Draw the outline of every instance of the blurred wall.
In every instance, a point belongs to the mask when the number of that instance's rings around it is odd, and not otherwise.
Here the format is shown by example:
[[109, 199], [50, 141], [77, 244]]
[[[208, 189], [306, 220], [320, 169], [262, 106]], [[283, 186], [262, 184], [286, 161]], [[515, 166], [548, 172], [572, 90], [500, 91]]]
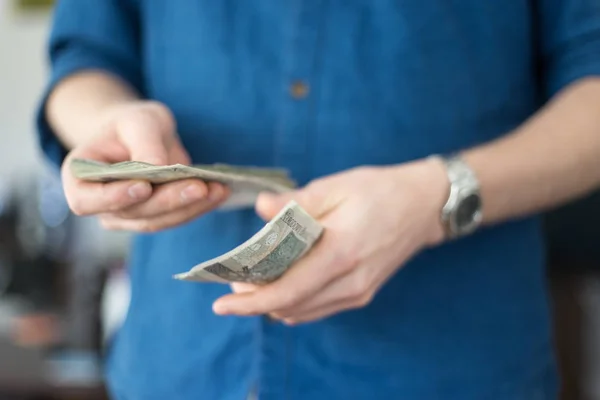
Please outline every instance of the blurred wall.
[[[14, 185], [21, 189], [36, 174], [49, 165], [44, 160], [37, 146], [35, 127], [35, 114], [46, 83], [48, 67], [45, 49], [52, 15], [50, 11], [24, 11], [15, 9], [13, 0], [0, 0], [0, 190], [4, 184]], [[77, 233], [71, 247], [81, 259], [111, 259], [125, 257], [128, 249], [129, 234], [122, 232], [108, 232], [101, 229], [95, 218], [77, 218], [74, 228]], [[107, 299], [104, 312], [111, 330], [123, 318], [128, 302], [128, 289], [117, 281], [118, 290], [108, 290], [115, 295]]]
[[[0, 186], [4, 180], [16, 185], [42, 168], [44, 161], [38, 148], [35, 133], [35, 113], [46, 83], [48, 68], [45, 48], [52, 16], [50, 11], [27, 11], [17, 10], [11, 0], [0, 0]], [[78, 225], [80, 230], [85, 233], [80, 236], [87, 239], [78, 245], [81, 251], [91, 253], [116, 253], [120, 255], [126, 252], [128, 235], [114, 233], [108, 234], [99, 230], [96, 220], [92, 218], [80, 218]]]
[[15, 9], [12, 1], [0, 0], [0, 178], [11, 177], [18, 179], [17, 171], [34, 171], [41, 163], [35, 140], [33, 115], [43, 89], [46, 75], [45, 43], [48, 32], [51, 14], [47, 12], [23, 12]]

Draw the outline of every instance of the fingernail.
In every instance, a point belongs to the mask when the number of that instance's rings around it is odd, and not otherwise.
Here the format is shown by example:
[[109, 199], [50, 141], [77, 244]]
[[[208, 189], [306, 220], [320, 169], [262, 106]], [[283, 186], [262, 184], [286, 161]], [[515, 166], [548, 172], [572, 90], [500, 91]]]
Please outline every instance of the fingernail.
[[210, 190], [209, 199], [212, 201], [216, 201], [220, 200], [223, 194], [223, 188], [222, 188], [219, 186], [215, 186]]
[[190, 202], [192, 201], [201, 199], [204, 195], [204, 191], [200, 186], [195, 184], [191, 184], [186, 187], [181, 193], [181, 197], [183, 202]]
[[146, 197], [149, 193], [150, 189], [151, 190], [148, 184], [143, 182], [139, 182], [129, 187], [128, 192], [129, 196], [134, 199], [138, 199]]

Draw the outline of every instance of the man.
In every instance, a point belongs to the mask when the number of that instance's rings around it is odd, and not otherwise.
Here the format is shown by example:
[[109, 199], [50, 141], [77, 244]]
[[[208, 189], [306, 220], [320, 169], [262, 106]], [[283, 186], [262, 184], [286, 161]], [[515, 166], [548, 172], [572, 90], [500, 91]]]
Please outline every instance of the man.
[[[48, 156], [63, 165], [64, 186], [71, 208], [79, 215], [97, 215], [106, 228], [138, 231], [129, 263], [133, 295], [127, 320], [113, 345], [108, 362], [109, 383], [115, 399], [243, 399], [252, 394], [262, 399], [551, 399], [558, 395], [544, 276], [543, 245], [536, 213], [591, 191], [600, 181], [600, 8], [598, 0], [480, 1], [322, 1], [60, 0], [50, 41], [53, 76], [39, 118], [42, 145]], [[258, 198], [255, 211], [267, 221], [292, 197], [326, 227], [318, 245], [275, 283], [263, 286], [196, 284], [174, 281], [170, 276], [241, 244], [264, 223], [253, 210], [212, 212], [228, 196], [226, 187], [188, 180], [153, 188], [144, 182], [94, 184], [74, 180], [67, 165], [74, 156], [109, 162], [136, 160], [159, 164], [216, 162], [289, 168], [302, 187], [288, 195], [265, 195]]]

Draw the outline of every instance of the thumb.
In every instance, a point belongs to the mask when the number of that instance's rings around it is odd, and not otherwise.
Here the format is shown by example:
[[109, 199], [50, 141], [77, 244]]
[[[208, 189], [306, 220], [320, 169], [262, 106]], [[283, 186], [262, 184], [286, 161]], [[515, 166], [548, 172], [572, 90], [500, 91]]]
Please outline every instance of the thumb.
[[174, 133], [166, 131], [165, 125], [160, 121], [149, 113], [142, 113], [132, 118], [127, 118], [118, 122], [117, 131], [120, 140], [129, 152], [130, 160], [144, 162], [156, 165], [164, 165], [168, 164], [169, 158], [169, 153], [166, 141]]
[[288, 202], [297, 198], [297, 191], [278, 194], [267, 192], [260, 193], [256, 202], [256, 211], [259, 216], [266, 221], [269, 221], [275, 217], [279, 212]]
[[332, 209], [327, 205], [332, 203], [331, 197], [322, 192], [315, 189], [311, 186], [300, 189], [278, 194], [266, 192], [262, 192], [257, 199], [256, 206], [256, 213], [268, 222], [272, 219], [292, 200], [296, 201], [306, 212], [314, 218], [321, 218]]
[[255, 291], [259, 286], [258, 286], [254, 284], [242, 282], [233, 282], [229, 285], [234, 293], [247, 293]]
[[177, 163], [185, 165], [191, 165], [191, 160], [189, 155], [177, 137], [174, 137], [171, 142], [171, 144], [168, 150], [169, 158], [169, 164], [175, 164]]

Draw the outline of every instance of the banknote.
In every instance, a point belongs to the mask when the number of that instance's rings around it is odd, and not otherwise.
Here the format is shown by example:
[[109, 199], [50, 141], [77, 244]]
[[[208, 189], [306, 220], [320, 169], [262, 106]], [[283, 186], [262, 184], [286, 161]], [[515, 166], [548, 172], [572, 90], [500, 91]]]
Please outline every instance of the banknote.
[[227, 283], [234, 282], [248, 282], [258, 284], [267, 283], [277, 279], [284, 273], [298, 260], [306, 254], [322, 235], [323, 229], [322, 225], [312, 217], [294, 201], [290, 201], [277, 215], [252, 237], [234, 249], [220, 256], [197, 265], [187, 272], [175, 275], [175, 279], [190, 281]]
[[106, 182], [135, 179], [145, 180], [155, 184], [161, 184], [178, 180], [192, 178], [200, 179], [207, 182], [220, 182], [229, 187], [231, 194], [227, 200], [221, 205], [220, 209], [229, 209], [253, 206], [259, 193], [263, 191], [278, 193], [286, 192], [296, 187], [296, 182], [290, 178], [288, 173], [285, 169], [236, 166], [223, 164], [201, 165], [194, 165], [190, 166], [178, 164], [163, 166], [158, 166], [136, 161], [130, 161], [111, 164], [85, 159], [73, 159], [70, 164], [71, 171], [75, 177], [83, 180], [97, 182]]

